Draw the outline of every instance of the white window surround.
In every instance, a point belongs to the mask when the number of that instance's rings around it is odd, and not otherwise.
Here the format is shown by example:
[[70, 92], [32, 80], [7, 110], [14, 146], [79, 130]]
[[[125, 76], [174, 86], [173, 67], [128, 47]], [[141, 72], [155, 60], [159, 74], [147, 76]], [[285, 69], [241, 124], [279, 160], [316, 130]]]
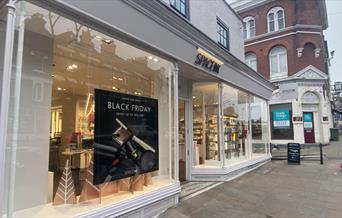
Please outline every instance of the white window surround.
[[255, 53], [250, 52], [246, 54], [245, 57], [245, 63], [250, 67], [256, 71], [257, 71], [257, 58]]
[[[279, 7], [275, 7], [271, 9], [270, 9], [268, 13], [267, 14], [267, 22], [268, 32], [272, 32], [280, 30], [285, 28], [285, 14], [283, 8]], [[271, 26], [270, 23], [273, 22], [273, 30], [271, 30]], [[277, 12], [282, 12], [282, 17], [279, 17], [279, 13]], [[273, 20], [270, 20], [270, 15], [272, 15], [273, 13]], [[278, 24], [282, 23], [281, 24], [281, 25]]]
[[250, 16], [248, 16], [244, 18], [243, 21], [244, 34], [244, 38], [247, 39], [251, 38], [255, 36], [256, 25], [254, 17]]
[[287, 53], [286, 48], [283, 46], [275, 46], [277, 47], [273, 47], [269, 53], [269, 64], [270, 80], [285, 78], [288, 76], [288, 72]]

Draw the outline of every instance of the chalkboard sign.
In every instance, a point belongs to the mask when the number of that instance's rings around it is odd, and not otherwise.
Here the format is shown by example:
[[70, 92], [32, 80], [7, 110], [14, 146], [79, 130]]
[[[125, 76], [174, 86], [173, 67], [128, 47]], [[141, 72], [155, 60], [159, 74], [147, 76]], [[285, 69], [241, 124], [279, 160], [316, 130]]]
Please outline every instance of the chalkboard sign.
[[288, 143], [288, 164], [300, 164], [300, 144], [298, 143]]

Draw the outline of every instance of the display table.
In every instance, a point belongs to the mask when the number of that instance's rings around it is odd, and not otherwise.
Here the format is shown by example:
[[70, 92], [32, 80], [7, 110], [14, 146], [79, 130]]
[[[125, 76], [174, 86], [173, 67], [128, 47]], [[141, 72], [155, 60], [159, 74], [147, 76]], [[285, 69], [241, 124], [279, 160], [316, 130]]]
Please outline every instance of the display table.
[[[89, 163], [91, 156], [93, 153], [93, 149], [78, 149], [76, 150], [67, 150], [62, 152], [61, 154], [67, 156], [67, 157], [69, 160], [72, 169], [76, 169], [85, 168], [89, 165]], [[80, 158], [81, 160], [76, 161], [74, 158], [75, 155], [80, 155]], [[83, 165], [82, 163], [82, 157], [83, 155], [85, 160], [84, 163]]]

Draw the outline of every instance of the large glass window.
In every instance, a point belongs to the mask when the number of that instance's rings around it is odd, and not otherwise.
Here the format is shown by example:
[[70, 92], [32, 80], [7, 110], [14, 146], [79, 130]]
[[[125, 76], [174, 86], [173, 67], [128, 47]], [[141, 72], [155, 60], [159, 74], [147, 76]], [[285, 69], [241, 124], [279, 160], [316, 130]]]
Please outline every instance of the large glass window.
[[269, 54], [270, 74], [270, 79], [278, 79], [282, 78], [287, 77], [288, 73], [287, 55], [286, 48], [282, 46], [277, 46], [273, 48], [272, 48]]
[[257, 157], [264, 155], [268, 152], [268, 143], [269, 139], [268, 126], [268, 110], [266, 101], [261, 99], [257, 97], [253, 97], [251, 98], [250, 107], [250, 116], [252, 131], [252, 158]]
[[[1, 200], [9, 208], [8, 216], [16, 215], [28, 217], [39, 216], [77, 216], [94, 208], [93, 203], [98, 208], [104, 207], [111, 203], [117, 203], [166, 186], [175, 182], [173, 177], [174, 149], [174, 69], [172, 63], [155, 55], [136, 48], [55, 13], [26, 2], [19, 1], [17, 11], [14, 67], [11, 80], [11, 92], [6, 161], [6, 198]], [[110, 135], [95, 135], [101, 125], [97, 121], [102, 112], [102, 108], [126, 110], [134, 109], [134, 113], [129, 111], [120, 114], [121, 120], [113, 120], [113, 126], [108, 126]], [[95, 169], [99, 171], [94, 158], [94, 149], [104, 148], [103, 157], [110, 161], [110, 166], [99, 168], [108, 172], [109, 180], [98, 186], [93, 185]], [[126, 103], [117, 104], [114, 100], [96, 110], [96, 89], [109, 96], [116, 96]], [[157, 168], [153, 172], [117, 179], [113, 177], [120, 172], [129, 175], [144, 170], [144, 163], [153, 163]], [[76, 198], [71, 201], [77, 205], [72, 207], [63, 205], [56, 207], [52, 205], [59, 203], [74, 191]], [[98, 138], [105, 138], [111, 142], [104, 147], [99, 143], [94, 143]], [[156, 105], [150, 107], [138, 105], [143, 102], [155, 102]], [[78, 205], [92, 198], [96, 200], [85, 206]], [[66, 187], [59, 184], [67, 178], [71, 178]], [[148, 115], [151, 110], [155, 111], [155, 116]], [[134, 120], [142, 121], [136, 124]]]
[[293, 139], [293, 134], [292, 111], [292, 104], [280, 104], [276, 105], [271, 105], [270, 108], [270, 117], [271, 135], [271, 139], [275, 140], [276, 139]]
[[193, 83], [193, 144], [193, 160], [195, 166], [221, 166], [220, 161], [220, 154], [219, 131], [219, 91], [217, 83]]
[[224, 142], [224, 151], [225, 159], [230, 161], [234, 161], [248, 158], [248, 142], [249, 124], [248, 119], [249, 121], [248, 111], [249, 113], [249, 95], [246, 93], [237, 89], [231, 87], [227, 85], [223, 85], [222, 103], [223, 111], [223, 128], [224, 132], [223, 136]]
[[247, 53], [245, 56], [245, 63], [254, 70], [257, 71], [257, 58], [255, 54], [253, 53]]
[[244, 34], [244, 38], [247, 39], [251, 38], [255, 36], [255, 19], [253, 17], [249, 16], [243, 19]]
[[280, 7], [274, 7], [276, 8], [272, 8], [268, 13], [267, 18], [268, 28], [268, 32], [271, 32], [283, 29], [285, 28], [284, 10]]
[[218, 43], [224, 47], [228, 49], [229, 49], [229, 31], [228, 27], [225, 26], [222, 22], [223, 21], [217, 20], [217, 33]]
[[187, 11], [189, 10], [187, 10], [188, 4], [188, 0], [170, 0], [170, 5], [180, 13], [184, 16], [187, 17], [188, 17]]

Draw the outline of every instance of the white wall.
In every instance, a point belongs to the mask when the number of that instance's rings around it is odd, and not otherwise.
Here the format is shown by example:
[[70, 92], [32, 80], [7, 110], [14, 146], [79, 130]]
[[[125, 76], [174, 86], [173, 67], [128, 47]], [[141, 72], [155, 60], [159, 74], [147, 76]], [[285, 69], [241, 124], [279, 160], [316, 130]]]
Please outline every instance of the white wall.
[[[217, 42], [217, 16], [227, 26], [229, 27], [230, 52], [235, 56], [244, 62], [244, 42], [242, 28], [242, 22], [228, 6], [223, 0], [189, 0], [189, 5], [190, 15], [189, 20], [191, 24], [192, 24], [213, 40]], [[161, 0], [167, 5], [169, 5], [169, 0]]]

